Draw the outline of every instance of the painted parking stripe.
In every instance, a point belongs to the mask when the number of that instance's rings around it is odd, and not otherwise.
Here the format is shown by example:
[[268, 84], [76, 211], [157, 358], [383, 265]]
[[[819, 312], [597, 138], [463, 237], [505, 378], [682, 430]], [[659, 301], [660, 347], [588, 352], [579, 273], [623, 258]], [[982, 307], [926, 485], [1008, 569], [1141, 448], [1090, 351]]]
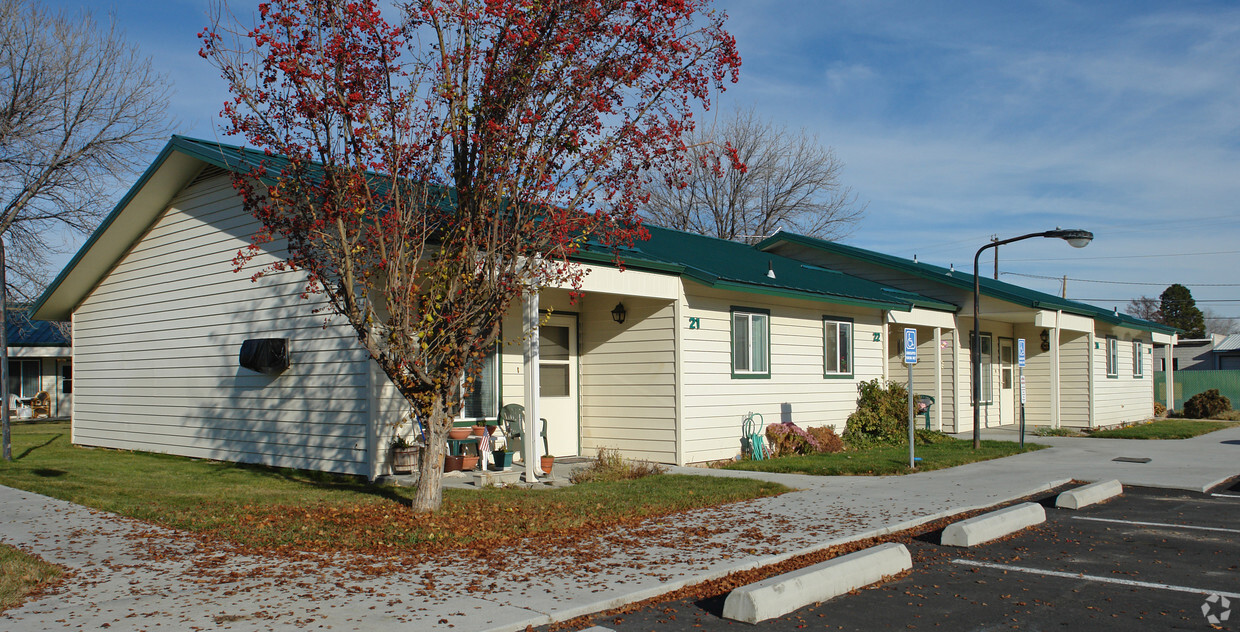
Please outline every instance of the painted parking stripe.
[[1073, 519], [1112, 523], [1125, 524], [1140, 526], [1163, 527], [1181, 529], [1199, 530], [1206, 531], [1232, 533], [1240, 534], [1240, 529], [1234, 529], [1210, 527], [1164, 523], [1134, 521], [1078, 516], [1073, 516]]
[[1240, 598], [1240, 593], [1235, 593], [1217, 590], [1173, 585], [1083, 574], [1031, 568], [970, 560], [957, 559], [952, 562], [961, 565], [1055, 577], [1101, 582], [1136, 587], [1158, 589], [1188, 593], [1209, 595], [1214, 594], [1230, 598]]
[[1227, 498], [1231, 498], [1240, 499], [1240, 495], [1231, 494], [1217, 493], [1213, 493], [1212, 496], [1214, 497]]

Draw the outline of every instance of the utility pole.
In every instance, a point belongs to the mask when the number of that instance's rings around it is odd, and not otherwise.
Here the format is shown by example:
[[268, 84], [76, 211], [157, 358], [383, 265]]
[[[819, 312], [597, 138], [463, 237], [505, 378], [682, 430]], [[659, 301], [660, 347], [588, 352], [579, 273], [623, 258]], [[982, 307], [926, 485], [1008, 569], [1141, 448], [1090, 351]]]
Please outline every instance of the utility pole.
[[1062, 277], [1061, 292], [1061, 298], [1066, 299], [1066, 286], [1067, 278], [1066, 274]]
[[[998, 281], [999, 278], [999, 268], [998, 249], [996, 246], [994, 249], [994, 273], [993, 278]], [[997, 234], [992, 234], [991, 242], [998, 242], [999, 239]]]

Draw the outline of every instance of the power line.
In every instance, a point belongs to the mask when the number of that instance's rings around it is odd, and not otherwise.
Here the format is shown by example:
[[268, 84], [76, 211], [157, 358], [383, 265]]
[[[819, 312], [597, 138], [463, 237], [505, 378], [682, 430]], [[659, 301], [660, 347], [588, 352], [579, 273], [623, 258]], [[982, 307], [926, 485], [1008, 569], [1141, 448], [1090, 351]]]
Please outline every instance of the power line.
[[[1132, 255], [1108, 256], [1084, 257], [1072, 256], [1072, 261], [1083, 260], [1133, 259], [1147, 258], [1182, 257], [1233, 254], [1240, 254], [1240, 250], [1233, 250], [1231, 251], [1220, 251], [1192, 253], [1154, 254]], [[1062, 258], [1012, 258], [1006, 260], [1010, 262], [1033, 262], [1058, 261]]]
[[[1102, 280], [1086, 279], [1067, 277], [1038, 275], [1003, 271], [1001, 274], [1032, 278], [1060, 281], [1065, 279], [1070, 281], [1105, 284], [1149, 286], [1166, 287], [1174, 284], [1171, 283], [1141, 282], [1133, 282]], [[1189, 287], [1240, 287], [1240, 283], [1193, 283], [1191, 284], [1181, 284]]]
[[[1160, 299], [1156, 297], [1152, 297], [1154, 301], [1160, 303], [1164, 301], [1188, 303], [1188, 302], [1199, 303], [1240, 303], [1240, 299]], [[1135, 299], [1123, 298], [1073, 298], [1070, 300], [1081, 301], [1114, 302], [1117, 301], [1130, 301]]]

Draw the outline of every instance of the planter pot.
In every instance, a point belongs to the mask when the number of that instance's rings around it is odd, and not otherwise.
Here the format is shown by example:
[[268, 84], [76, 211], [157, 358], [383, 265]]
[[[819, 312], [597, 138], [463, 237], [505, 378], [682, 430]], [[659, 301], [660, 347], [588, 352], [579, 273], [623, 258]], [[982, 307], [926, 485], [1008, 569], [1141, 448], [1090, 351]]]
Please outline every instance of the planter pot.
[[498, 451], [493, 453], [493, 461], [496, 469], [505, 469], [512, 466], [514, 454], [506, 451], [500, 452]]
[[468, 438], [471, 434], [471, 428], [467, 427], [454, 428], [456, 427], [449, 429], [449, 439], [456, 440], [460, 440]]
[[481, 436], [487, 432], [485, 426], [477, 425], [471, 426], [471, 432], [473, 436]]
[[444, 468], [444, 472], [460, 471], [463, 466], [463, 461], [464, 457], [460, 456], [445, 455]]
[[545, 455], [540, 458], [540, 464], [542, 471], [546, 474], [551, 474], [554, 462], [554, 455]]
[[393, 448], [393, 455], [392, 468], [395, 473], [409, 473], [416, 470], [420, 449], [417, 447], [408, 447], [404, 448]]
[[476, 455], [466, 455], [461, 457], [462, 461], [460, 469], [464, 471], [471, 471], [477, 468], [480, 460], [480, 457]]

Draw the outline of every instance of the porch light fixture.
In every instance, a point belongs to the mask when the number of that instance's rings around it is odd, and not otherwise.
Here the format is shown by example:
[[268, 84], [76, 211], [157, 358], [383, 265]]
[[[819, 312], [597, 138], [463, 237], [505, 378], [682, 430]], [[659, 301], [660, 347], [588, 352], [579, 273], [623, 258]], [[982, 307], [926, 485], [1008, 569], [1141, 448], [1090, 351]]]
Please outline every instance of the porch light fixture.
[[1049, 338], [1049, 333], [1047, 329], [1043, 329], [1039, 336], [1041, 343], [1041, 350], [1045, 352], [1049, 351], [1050, 347]]
[[[973, 333], [970, 352], [971, 362], [973, 417], [973, 450], [980, 449], [980, 399], [981, 383], [980, 366], [981, 362], [980, 345], [980, 299], [979, 258], [986, 249], [1036, 237], [1055, 238], [1063, 239], [1074, 248], [1083, 248], [1093, 240], [1093, 233], [1085, 230], [1063, 229], [1057, 227], [1053, 230], [1027, 234], [1008, 239], [991, 242], [978, 249], [974, 258], [973, 276], [974, 280], [973, 303]], [[1044, 340], [1044, 345], [1049, 346]]]
[[618, 302], [615, 308], [611, 312], [612, 317], [615, 322], [619, 324], [624, 324], [626, 317], [626, 310], [622, 303]]

